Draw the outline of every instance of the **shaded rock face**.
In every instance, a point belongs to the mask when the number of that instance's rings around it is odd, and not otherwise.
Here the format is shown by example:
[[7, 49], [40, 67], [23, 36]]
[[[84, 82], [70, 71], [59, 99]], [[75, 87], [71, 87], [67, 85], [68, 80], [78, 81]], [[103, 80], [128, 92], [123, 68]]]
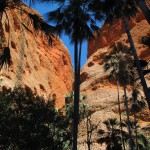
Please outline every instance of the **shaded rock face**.
[[[117, 93], [117, 89], [115, 81], [113, 82], [108, 80], [108, 74], [104, 72], [104, 56], [111, 52], [110, 46], [115, 43], [122, 43], [129, 47], [129, 42], [123, 26], [121, 21], [114, 21], [111, 26], [105, 23], [102, 28], [100, 36], [98, 36], [93, 40], [89, 41], [88, 46], [88, 59], [81, 71], [81, 94], [87, 96], [87, 99], [84, 101], [90, 106], [92, 114], [91, 121], [94, 125], [99, 124], [97, 128], [93, 133], [92, 138], [93, 143], [91, 147], [91, 150], [106, 149], [106, 145], [100, 145], [96, 142], [97, 138], [97, 133], [98, 129], [104, 129], [103, 121], [109, 118], [119, 117], [118, 112], [117, 97], [118, 97]], [[149, 62], [150, 58], [150, 48], [142, 44], [140, 41], [142, 37], [147, 35], [150, 31], [150, 26], [144, 18], [145, 17], [140, 12], [135, 19], [128, 21], [131, 30], [131, 34], [140, 59], [143, 59]], [[86, 127], [86, 119], [80, 123], [79, 130], [79, 146], [81, 150], [87, 150], [87, 145], [85, 141], [87, 137], [86, 132], [87, 134]], [[141, 127], [148, 127], [150, 124], [150, 116], [149, 111], [150, 110], [146, 109], [140, 114], [139, 118]], [[124, 105], [123, 100], [123, 91], [122, 87], [119, 87], [121, 104], [121, 110], [125, 113]], [[146, 77], [148, 85], [150, 87], [150, 73]], [[128, 86], [127, 93], [130, 98], [131, 90]], [[125, 114], [121, 117], [125, 118]], [[150, 63], [147, 67], [150, 68]]]
[[[31, 14], [35, 14], [42, 18], [36, 11], [29, 8], [29, 7], [22, 3], [20, 9], [16, 8], [11, 8], [6, 10], [7, 16], [4, 12], [2, 18], [2, 24], [1, 22], [2, 28], [0, 35], [1, 41], [0, 54], [4, 54], [3, 53], [2, 47], [7, 47], [8, 45], [10, 49], [11, 59], [11, 65], [9, 69], [3, 68], [0, 73], [1, 84], [0, 82], [1, 87], [5, 86], [6, 87], [24, 86], [32, 89], [32, 91], [39, 95], [43, 95], [47, 98], [49, 96], [52, 98], [56, 99], [56, 107], [60, 107], [64, 104], [65, 100], [64, 96], [72, 91], [73, 73], [70, 55], [67, 49], [59, 38], [55, 36], [52, 37], [52, 45], [48, 45], [48, 39], [42, 31], [35, 31], [32, 20], [29, 18], [26, 12], [30, 12]], [[21, 12], [21, 9], [26, 10]]]

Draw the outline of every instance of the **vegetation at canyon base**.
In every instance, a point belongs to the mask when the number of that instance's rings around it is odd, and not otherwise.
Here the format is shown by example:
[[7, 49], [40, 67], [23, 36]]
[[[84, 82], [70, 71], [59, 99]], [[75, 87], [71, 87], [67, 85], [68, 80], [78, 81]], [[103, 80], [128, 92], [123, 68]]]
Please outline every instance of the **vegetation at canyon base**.
[[[141, 85], [139, 81], [139, 77], [137, 69], [135, 66], [135, 64], [131, 51], [127, 46], [122, 44], [123, 43], [117, 43], [117, 44], [112, 47], [111, 46], [111, 50], [110, 54], [105, 56], [104, 61], [105, 61], [104, 66], [104, 71], [108, 73], [108, 77], [110, 81], [110, 82], [114, 82], [116, 85], [117, 92], [118, 98], [117, 103], [118, 101], [118, 109], [120, 122], [118, 123], [116, 119], [109, 119], [105, 121], [104, 122], [105, 125], [108, 131], [107, 130], [107, 135], [106, 137], [106, 132], [103, 130], [99, 130], [99, 135], [100, 135], [104, 136], [97, 141], [100, 143], [106, 143], [107, 145], [106, 149], [131, 149], [129, 148], [134, 149], [146, 150], [148, 145], [148, 141], [146, 140], [145, 136], [138, 133], [138, 128], [137, 121], [138, 123], [137, 114], [146, 107], [145, 99], [142, 95], [140, 89], [141, 89]], [[127, 120], [126, 123], [126, 127], [125, 125], [122, 116], [122, 115], [120, 93], [119, 89], [121, 85], [122, 86], [124, 91], [123, 100], [126, 113]], [[143, 67], [142, 69], [146, 68], [148, 63], [144, 60], [140, 60], [141, 66]], [[126, 86], [130, 86], [131, 92], [130, 96], [132, 97], [128, 98], [129, 94]], [[129, 132], [127, 132], [122, 128], [127, 127], [128, 131]], [[134, 119], [132, 122], [130, 116], [133, 115]], [[126, 144], [128, 140], [129, 147], [127, 146], [126, 148]], [[140, 143], [137, 141], [141, 140], [142, 142]], [[119, 126], [119, 128], [115, 127]]]
[[[74, 133], [73, 137], [74, 143], [74, 149], [76, 150], [77, 148], [78, 123], [79, 117], [79, 104], [80, 90], [79, 92], [80, 86], [80, 55], [81, 49], [77, 48], [82, 44], [83, 40], [88, 39], [89, 39], [90, 35], [93, 34], [91, 31], [89, 32], [88, 24], [90, 22], [91, 23], [91, 27], [93, 27], [97, 29], [95, 25], [95, 20], [91, 20], [89, 13], [88, 7], [84, 7], [85, 4], [89, 4], [89, 1], [79, 1], [81, 0], [75, 1], [71, 1], [67, 7], [65, 8], [61, 7], [69, 1], [61, 0], [55, 0], [51, 2], [56, 2], [60, 4], [58, 11], [53, 12], [50, 14], [54, 14], [49, 18], [51, 19], [55, 19], [57, 29], [59, 29], [59, 31], [65, 31], [67, 35], [69, 35], [71, 42], [74, 43], [75, 47], [75, 82], [74, 86], [75, 84], [74, 90], [75, 88], [74, 113], [75, 113], [74, 118]], [[128, 25], [126, 19], [126, 17], [134, 17], [136, 10], [136, 8], [133, 2], [135, 1], [120, 1], [114, 1], [106, 0], [104, 1], [92, 1], [93, 3], [94, 4], [90, 3], [90, 12], [94, 12], [94, 16], [96, 20], [100, 20], [102, 11], [105, 15], [103, 16], [107, 16], [107, 21], [115, 18], [122, 18], [124, 26], [126, 30], [131, 47], [132, 52], [134, 55], [135, 62], [138, 69], [138, 73], [140, 77], [144, 92], [149, 106], [150, 108], [150, 94], [147, 87], [141, 66], [140, 65], [136, 51]], [[1, 69], [2, 67], [5, 63], [9, 65], [10, 65], [10, 61], [6, 58], [10, 58], [10, 48], [8, 47], [4, 47], [3, 50], [3, 54], [1, 57], [0, 65]], [[124, 98], [126, 106], [127, 116], [128, 118], [129, 116], [128, 110], [129, 112], [129, 110], [127, 102], [126, 89], [126, 84], [124, 83], [126, 78], [124, 78], [120, 79], [122, 80], [124, 91]], [[5, 12], [6, 14], [5, 8], [8, 8], [7, 1], [2, 0], [0, 3], [4, 4], [0, 9], [0, 13]], [[22, 115], [19, 110], [15, 110], [14, 112], [12, 108], [11, 112], [13, 112], [14, 113], [12, 118], [18, 116]], [[21, 120], [17, 120], [15, 125], [16, 125], [13, 129], [17, 129], [15, 127], [19, 127], [19, 131], [22, 131], [22, 127], [17, 124]], [[144, 4], [144, 0], [143, 1], [136, 1], [140, 8], [147, 5], [139, 5], [141, 4], [138, 2], [143, 2]], [[21, 103], [20, 101], [17, 105], [17, 109], [21, 107], [22, 107]], [[104, 2], [103, 4], [99, 3], [101, 5], [96, 5], [95, 2]], [[131, 144], [134, 142], [130, 142], [131, 149], [133, 149], [133, 145]], [[141, 9], [144, 14], [145, 14], [146, 9]], [[29, 16], [35, 20], [35, 19], [30, 13]], [[56, 116], [56, 118], [63, 117], [60, 115]], [[130, 122], [128, 125], [129, 131], [130, 129]], [[86, 23], [86, 29], [88, 29], [88, 30], [84, 31]], [[10, 114], [9, 109], [6, 113]], [[149, 14], [149, 8], [147, 12], [148, 16]], [[59, 146], [59, 144], [56, 145], [53, 146], [55, 147]], [[19, 1], [13, 1], [14, 3], [17, 2], [21, 2]], [[35, 3], [37, 1], [31, 0]], [[147, 21], [148, 20], [150, 16], [147, 17]], [[35, 136], [39, 136], [41, 135], [37, 134]], [[94, 6], [100, 6], [100, 7], [95, 8], [97, 7]], [[87, 8], [83, 11], [81, 11], [85, 8]], [[83, 27], [81, 23], [84, 23]], [[10, 95], [8, 94], [6, 93], [6, 96]], [[28, 117], [30, 118], [30, 116], [28, 113]], [[56, 120], [53, 117], [52, 120]], [[35, 134], [33, 132], [32, 134], [33, 136]], [[46, 127], [41, 126], [45, 129]], [[54, 126], [54, 129], [56, 127], [58, 126]], [[56, 139], [55, 138], [56, 141], [60, 138]], [[102, 10], [102, 7], [101, 6], [104, 6]], [[85, 19], [82, 18], [85, 16]], [[16, 108], [16, 107], [13, 106], [13, 108]], [[38, 141], [41, 138], [39, 137]], [[131, 6], [133, 6], [133, 10]], [[41, 26], [42, 28], [42, 24], [41, 22]], [[9, 114], [7, 117], [9, 118]], [[47, 136], [50, 137], [50, 135]], [[81, 31], [78, 30], [80, 29]], [[9, 53], [4, 53], [7, 52]], [[128, 121], [129, 123], [129, 118]], [[11, 134], [10, 137], [12, 136]]]
[[[0, 128], [0, 149], [7, 150], [32, 150], [34, 149], [39, 150], [43, 149], [56, 150], [61, 150], [59, 149], [66, 150], [71, 149], [72, 145], [72, 137], [73, 115], [74, 117], [73, 108], [74, 108], [73, 103], [74, 94], [73, 92], [65, 97], [66, 101], [66, 105], [64, 105], [62, 109], [55, 109], [55, 100], [47, 99], [43, 99], [45, 98], [36, 95], [28, 88], [24, 88], [18, 87], [20, 88], [14, 88], [14, 90], [3, 88], [0, 94], [0, 123], [1, 121]], [[80, 120], [86, 117], [84, 115], [88, 109], [87, 105], [82, 102], [87, 97], [83, 96], [80, 99]]]
[[[106, 145], [106, 150], [122, 150], [124, 149], [122, 143], [122, 137], [125, 143], [125, 149], [129, 149], [130, 145], [129, 140], [129, 135], [127, 131], [127, 121], [122, 121], [122, 124], [123, 130], [120, 129], [120, 124], [117, 120], [116, 118], [109, 118], [103, 122], [105, 126], [106, 129], [104, 130], [100, 129], [98, 132], [99, 137], [97, 141], [101, 144], [105, 143]], [[139, 132], [137, 136], [138, 140], [137, 145], [139, 150], [149, 150], [150, 147], [149, 142], [147, 138], [144, 134]], [[131, 121], [130, 124], [133, 131], [132, 136], [134, 150], [135, 149], [137, 150], [136, 143], [136, 137], [134, 132], [135, 126], [135, 125], [134, 121]], [[136, 125], [139, 129], [139, 127], [136, 122]], [[123, 138], [122, 136], [123, 134]]]
[[57, 150], [64, 149], [69, 146], [70, 136], [70, 132], [68, 129], [68, 122], [67, 118], [63, 115], [61, 111], [55, 109], [54, 102], [53, 100], [46, 100], [42, 97], [36, 96], [30, 89], [16, 88], [14, 90], [6, 89], [0, 92], [0, 123], [0, 149], [7, 150], [31, 150], [35, 149], [38, 150], [45, 149]]

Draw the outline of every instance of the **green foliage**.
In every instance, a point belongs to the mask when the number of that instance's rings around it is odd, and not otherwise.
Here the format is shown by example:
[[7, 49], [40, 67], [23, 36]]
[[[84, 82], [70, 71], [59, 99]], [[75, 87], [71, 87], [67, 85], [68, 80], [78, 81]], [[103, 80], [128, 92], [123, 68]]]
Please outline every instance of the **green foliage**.
[[[73, 104], [74, 98], [74, 92], [73, 92], [71, 93], [69, 94], [71, 95], [66, 95], [65, 98], [65, 103], [66, 103], [62, 109], [65, 111], [65, 119], [67, 125], [68, 123], [68, 129], [69, 131], [73, 131], [73, 124], [74, 108], [74, 102]], [[89, 111], [89, 107], [88, 105], [84, 103], [84, 101], [86, 98], [86, 96], [80, 96], [80, 100], [79, 113], [79, 121], [83, 120], [87, 116]], [[70, 140], [71, 140], [70, 143], [70, 147], [72, 143], [73, 138], [72, 140], [73, 135], [71, 135]]]
[[97, 142], [101, 144], [106, 143], [107, 147], [106, 145], [106, 150], [120, 150], [124, 149], [122, 147], [122, 141], [121, 132], [122, 132], [124, 140], [126, 140], [128, 138], [128, 134], [125, 130], [121, 131], [120, 129], [120, 125], [117, 121], [117, 119], [110, 119], [106, 120], [103, 122], [106, 128], [106, 131], [101, 129], [100, 131], [99, 129], [98, 135], [101, 137], [97, 140], [99, 141]]
[[94, 11], [96, 16], [101, 16], [98, 14], [103, 12], [103, 13], [106, 19], [106, 22], [111, 23], [113, 22], [111, 21], [121, 18], [122, 10], [124, 14], [127, 18], [131, 19], [129, 18], [135, 17], [135, 16], [137, 12], [138, 11], [137, 6], [135, 3], [135, 1], [131, 0], [117, 0], [119, 1], [113, 0], [93, 0], [92, 2], [91, 0], [91, 5], [90, 5], [91, 7], [90, 8]]
[[[120, 127], [120, 125], [115, 117], [110, 119], [106, 120], [103, 122], [106, 128], [106, 130], [99, 129], [98, 134], [99, 136], [98, 143], [102, 144], [105, 143], [106, 145], [106, 150], [121, 150], [123, 149], [122, 144], [121, 133], [122, 131], [123, 139], [126, 144], [126, 149], [130, 148], [129, 147], [129, 135], [127, 131], [127, 121], [123, 121], [122, 124], [123, 129], [121, 132]], [[140, 132], [137, 135], [137, 145], [139, 150], [148, 150], [148, 140], [144, 133]], [[133, 121], [130, 121], [130, 125], [133, 132], [132, 133], [133, 142], [133, 146], [136, 150], [136, 136], [134, 130], [135, 132], [135, 126], [138, 130], [140, 128], [138, 124]]]
[[145, 45], [150, 46], [150, 34], [147, 34], [147, 35], [141, 38], [141, 43]]
[[[2, 17], [4, 12], [7, 18], [8, 23], [8, 27], [10, 28], [9, 19], [7, 13], [7, 9], [11, 9], [15, 7], [16, 8], [19, 10], [20, 10], [20, 14], [24, 14], [23, 13], [27, 14], [30, 19], [32, 22], [33, 26], [35, 30], [39, 30], [43, 31], [48, 38], [48, 43], [51, 44], [52, 44], [54, 36], [55, 28], [53, 26], [49, 25], [39, 16], [35, 14], [33, 14], [29, 12], [21, 7], [22, 5], [22, 1], [18, 0], [6, 1], [8, 0], [1, 0], [0, 3], [0, 11], [2, 15]], [[7, 46], [3, 47], [3, 44], [6, 39], [4, 37], [0, 39], [0, 44], [2, 47], [3, 53], [0, 57], [0, 71], [5, 65], [5, 67], [9, 67], [11, 62], [10, 50], [9, 41]], [[27, 24], [26, 26], [26, 21], [27, 19], [20, 21], [20, 26], [21, 24], [23, 29], [25, 28], [29, 31], [31, 32]], [[0, 28], [4, 28], [2, 26], [2, 20], [1, 18], [0, 24]], [[32, 0], [29, 2], [36, 2], [38, 1]], [[3, 36], [2, 34], [1, 36]]]
[[0, 57], [0, 69], [1, 71], [2, 67], [6, 67], [6, 68], [10, 66], [11, 65], [11, 61], [10, 48], [8, 47], [3, 47], [3, 53]]
[[[148, 145], [149, 147], [148, 142], [149, 144], [148, 139], [147, 137], [146, 137], [144, 132], [138, 132], [140, 131], [140, 127], [137, 121], [136, 122], [134, 121], [130, 121], [130, 123], [132, 131], [132, 135], [134, 144], [134, 148], [136, 149], [136, 144], [137, 144], [137, 146], [139, 150], [148, 150]], [[137, 137], [136, 136], [135, 130], [136, 131], [137, 129]], [[136, 143], [136, 138], [137, 138], [137, 143]], [[126, 124], [127, 124], [126, 120], [125, 123]]]
[[[69, 94], [71, 95], [66, 95], [65, 98], [66, 105], [65, 103], [63, 110], [64, 109], [66, 113], [66, 118], [71, 119], [72, 121], [74, 113], [73, 110], [74, 112], [74, 102], [73, 104], [74, 96], [74, 92], [73, 92], [71, 93]], [[84, 103], [84, 99], [86, 99], [86, 96], [80, 96], [80, 100], [79, 115], [79, 120], [83, 120], [81, 119], [85, 118], [85, 116], [89, 109], [89, 106], [88, 105]]]
[[129, 84], [133, 84], [134, 83], [135, 69], [133, 67], [132, 55], [129, 48], [121, 43], [119, 43], [119, 44], [112, 47], [112, 52], [108, 55], [105, 56], [104, 60], [106, 63], [104, 65], [104, 71], [109, 72], [109, 77], [118, 80], [121, 85], [125, 84], [125, 85]]
[[0, 148], [4, 150], [14, 150], [12, 149], [19, 150], [32, 150], [34, 149], [39, 150], [43, 149], [56, 150], [67, 150], [70, 139], [70, 132], [67, 130], [68, 126], [65, 121], [65, 117], [62, 115], [61, 111], [56, 111], [54, 107], [54, 101], [47, 101], [42, 97], [34, 95], [30, 89], [15, 88], [13, 91], [10, 89], [0, 92], [0, 122], [1, 122], [0, 127]]
[[141, 97], [141, 92], [134, 86], [133, 85], [132, 95], [130, 99], [129, 100], [131, 101], [129, 101], [131, 104], [131, 112], [136, 113], [137, 113], [143, 110], [146, 106], [145, 98], [142, 96]]
[[[90, 1], [86, 0], [77, 0], [79, 1], [73, 0], [65, 0], [59, 1], [61, 0], [55, 0], [54, 2], [59, 4], [59, 7], [53, 11], [47, 13], [47, 15], [48, 21], [53, 22], [56, 26], [56, 27], [58, 34], [62, 34], [63, 32], [67, 35], [69, 36], [71, 43], [75, 43], [76, 40], [81, 41], [89, 39], [94, 37], [93, 32], [99, 30], [99, 28], [96, 24], [96, 20], [99, 18], [96, 19], [94, 18], [93, 14], [89, 9]], [[44, 1], [50, 3], [48, 2], [50, 1], [46, 0]], [[101, 20], [101, 18], [100, 17], [99, 20]], [[99, 13], [100, 15], [100, 12]]]

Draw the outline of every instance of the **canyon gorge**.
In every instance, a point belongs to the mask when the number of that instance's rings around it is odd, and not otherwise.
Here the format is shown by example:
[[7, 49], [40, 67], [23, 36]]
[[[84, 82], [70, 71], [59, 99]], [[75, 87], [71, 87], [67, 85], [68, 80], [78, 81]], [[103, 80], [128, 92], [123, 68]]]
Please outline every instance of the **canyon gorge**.
[[[55, 99], [57, 108], [61, 108], [65, 103], [65, 95], [71, 93], [73, 90], [73, 74], [74, 74], [70, 55], [68, 50], [63, 43], [60, 38], [55, 35], [48, 36], [41, 30], [35, 30], [32, 19], [28, 16], [27, 12], [30, 12], [30, 14], [38, 16], [42, 20], [43, 20], [42, 16], [36, 11], [32, 9], [23, 3], [22, 3], [19, 10], [16, 6], [9, 9], [3, 14], [1, 24], [0, 37], [2, 42], [0, 44], [0, 56], [4, 53], [2, 47], [10, 47], [11, 64], [10, 67], [4, 66], [0, 73], [0, 88], [13, 88], [16, 86], [21, 86], [25, 88], [29, 88], [36, 94], [47, 98], [49, 97]], [[99, 35], [95, 33], [95, 38], [88, 41], [88, 59], [81, 71], [80, 77], [81, 87], [81, 95], [87, 96], [84, 102], [90, 107], [91, 115], [91, 120], [94, 125], [98, 125], [92, 136], [92, 150], [104, 149], [105, 145], [100, 146], [97, 142], [97, 131], [104, 126], [102, 123], [106, 119], [115, 117], [118, 118], [117, 92], [116, 85], [108, 79], [108, 74], [104, 72], [104, 56], [110, 53], [112, 45], [122, 43], [128, 47], [129, 47], [129, 43], [123, 24], [121, 20], [115, 20], [112, 24], [104, 23], [101, 29]], [[150, 26], [145, 19], [142, 13], [140, 11], [135, 18], [127, 21], [138, 53], [139, 58], [148, 61], [150, 60], [150, 47], [147, 46], [141, 43], [141, 38], [149, 34], [150, 34]], [[86, 132], [85, 119], [79, 124], [79, 137], [78, 141], [80, 150], [87, 150], [86, 139]], [[146, 107], [139, 117], [141, 128], [150, 127], [150, 118], [149, 111]], [[146, 77], [147, 84], [150, 88], [150, 76], [149, 73]], [[123, 102], [123, 88], [119, 86], [120, 90], [120, 97]], [[125, 112], [123, 103], [122, 102], [121, 108], [123, 112]], [[127, 90], [130, 96], [131, 91], [130, 86]], [[51, 43], [49, 43], [49, 39], [52, 39]], [[150, 63], [148, 67], [150, 68]], [[150, 6], [150, 2], [148, 2]]]

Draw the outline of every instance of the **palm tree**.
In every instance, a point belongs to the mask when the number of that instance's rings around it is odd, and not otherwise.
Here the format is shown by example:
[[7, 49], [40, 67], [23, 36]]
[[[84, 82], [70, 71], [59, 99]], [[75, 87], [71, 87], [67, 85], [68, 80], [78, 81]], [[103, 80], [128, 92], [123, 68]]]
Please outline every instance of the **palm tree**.
[[150, 24], [150, 10], [146, 4], [145, 0], [136, 0], [136, 3], [141, 10], [145, 17], [148, 23]]
[[[135, 130], [136, 127], [137, 133], [133, 134], [135, 133], [132, 133], [133, 141], [134, 149], [139, 150], [137, 149], [142, 150], [149, 150], [149, 149], [148, 146], [149, 148], [148, 142], [149, 144], [148, 138], [144, 135], [145, 134], [141, 132], [141, 133], [137, 131], [141, 128], [140, 127], [140, 125], [139, 127], [137, 120], [136, 122], [134, 121], [130, 121], [130, 125], [132, 129], [132, 131], [136, 131]], [[127, 121], [124, 121], [124, 125], [127, 126]]]
[[[32, 19], [33, 25], [35, 30], [41, 30], [45, 33], [48, 38], [49, 36], [49, 42], [51, 45], [52, 41], [52, 37], [55, 31], [54, 27], [49, 25], [41, 18], [37, 15], [36, 14], [32, 14], [29, 12], [28, 12], [21, 7], [20, 7], [22, 3], [20, 0], [1, 0], [0, 3], [0, 27], [1, 29], [3, 28], [2, 21], [3, 21], [2, 18], [5, 13], [8, 23], [8, 27], [9, 25], [9, 19], [7, 13], [7, 9], [12, 8], [10, 7], [14, 7], [19, 10], [20, 10], [28, 15], [31, 21]], [[3, 44], [4, 43], [6, 39], [3, 37], [1, 36], [4, 36], [3, 30], [1, 30], [0, 31], [1, 39], [0, 46], [3, 51], [2, 55], [0, 57], [0, 71], [3, 67], [4, 66], [9, 67], [11, 62], [10, 59], [11, 59], [10, 52], [9, 44], [9, 40], [8, 38], [7, 46], [4, 47]], [[24, 30], [24, 28], [30, 31], [26, 25], [25, 25], [23, 21], [20, 22], [20, 23], [23, 29], [21, 30]], [[32, 0], [32, 2], [37, 2], [33, 0]]]
[[[5, 41], [4, 32], [2, 29], [3, 29], [3, 22], [2, 24], [3, 14], [5, 13], [8, 20], [8, 16], [5, 9], [7, 6], [7, 5], [6, 1], [0, 1], [0, 30], [1, 28], [0, 33], [0, 47], [2, 51], [2, 53], [0, 57], [0, 71], [4, 65], [6, 67], [10, 66], [10, 58], [11, 60], [10, 54], [9, 43], [9, 39], [7, 45], [8, 46], [4, 46]], [[9, 24], [9, 21], [8, 22]]]
[[132, 95], [132, 97], [130, 99], [131, 104], [132, 102], [131, 107], [131, 111], [133, 112], [134, 118], [135, 135], [135, 140], [136, 138], [135, 142], [136, 150], [137, 150], [139, 149], [138, 144], [138, 136], [137, 127], [138, 129], [137, 122], [138, 122], [137, 119], [136, 113], [140, 112], [141, 110], [145, 108], [146, 105], [144, 100], [142, 99], [145, 99], [141, 96], [139, 95], [141, 94], [139, 90], [138, 90], [136, 86], [133, 86]]
[[[124, 140], [127, 141], [128, 135], [128, 133], [124, 130], [120, 131], [119, 127], [120, 125], [117, 121], [117, 119], [116, 118], [113, 118], [106, 120], [103, 122], [106, 127], [106, 131], [101, 129], [98, 131], [98, 135], [100, 136], [98, 140], [96, 141], [101, 144], [106, 143], [106, 150], [122, 150], [122, 138], [120, 133], [122, 132]], [[122, 125], [124, 125], [123, 122]]]
[[[115, 50], [113, 55], [111, 57], [111, 64], [113, 69], [111, 70], [110, 74], [115, 76], [115, 79], [118, 80], [119, 84], [123, 86], [124, 92], [124, 101], [126, 108], [127, 121], [128, 125], [128, 129], [130, 141], [130, 145], [131, 149], [133, 149], [132, 132], [131, 133], [130, 121], [129, 114], [128, 101], [126, 91], [126, 85], [128, 84], [132, 84], [133, 75], [132, 77], [132, 75], [133, 73], [131, 69], [132, 57], [131, 57], [129, 49], [127, 49], [127, 47], [122, 45], [121, 43], [120, 45], [117, 46], [119, 47], [115, 47], [114, 50]], [[121, 118], [120, 117], [120, 122], [122, 122]], [[128, 53], [130, 54], [127, 54]], [[121, 115], [121, 112], [120, 113]]]
[[130, 31], [128, 27], [126, 19], [124, 15], [123, 14], [122, 12], [122, 19], [124, 23], [125, 27], [128, 37], [130, 43], [131, 49], [133, 53], [133, 54], [136, 64], [139, 76], [141, 80], [141, 83], [143, 87], [144, 93], [146, 97], [146, 99], [150, 110], [150, 93], [148, 89], [147, 84], [144, 77], [143, 72], [141, 67], [140, 62], [138, 58], [138, 57], [134, 44]]
[[59, 7], [55, 10], [49, 13], [48, 14], [48, 21], [52, 21], [56, 24], [56, 28], [59, 34], [63, 32], [69, 36], [70, 37], [70, 41], [74, 44], [74, 60], [75, 58], [74, 65], [75, 70], [74, 83], [74, 118], [73, 137], [73, 149], [76, 150], [77, 148], [77, 137], [78, 131], [79, 111], [79, 105], [80, 85], [80, 70], [81, 48], [79, 53], [79, 45], [81, 46], [83, 40], [93, 37], [93, 31], [98, 28], [94, 19], [91, 15], [93, 14], [88, 11], [88, 6], [89, 2], [86, 0], [71, 0], [73, 1], [65, 0], [57, 0], [53, 1], [59, 3]]
[[118, 105], [119, 116], [120, 122], [120, 126], [122, 138], [123, 149], [125, 150], [125, 143], [124, 143], [122, 131], [123, 131], [122, 124], [121, 110], [120, 101], [119, 87], [119, 83], [118, 79], [117, 74], [119, 67], [119, 60], [121, 56], [119, 55], [121, 55], [121, 51], [122, 51], [127, 48], [127, 47], [121, 44], [119, 47], [120, 47], [119, 49], [117, 45], [116, 47], [116, 45], [112, 47], [112, 51], [110, 55], [106, 55], [104, 58], [105, 63], [104, 66], [104, 71], [106, 72], [110, 71], [109, 74], [110, 74], [109, 77], [115, 79], [116, 81], [117, 91], [118, 97], [117, 95]]
[[[120, 131], [119, 127], [119, 123], [118, 123], [116, 118], [112, 118], [107, 120], [106, 120], [103, 122], [106, 127], [106, 130], [101, 130], [101, 128], [98, 132], [99, 138], [97, 141], [101, 144], [105, 143], [106, 145], [106, 150], [122, 150], [121, 139]], [[144, 135], [143, 133], [139, 133], [137, 136], [138, 142], [137, 141], [138, 147], [141, 150], [146, 150], [150, 149], [148, 147], [148, 140]], [[127, 132], [126, 133], [126, 129], [128, 125], [127, 121], [123, 121], [122, 123], [123, 129], [123, 136], [124, 140], [128, 145], [128, 136], [129, 136]], [[134, 123], [135, 125], [134, 121], [130, 121], [130, 125], [133, 130], [134, 128]], [[135, 140], [135, 136], [133, 133], [133, 140]], [[138, 130], [139, 126], [137, 125], [136, 125]], [[135, 142], [133, 144], [135, 149]], [[126, 147], [128, 150], [128, 146], [127, 144]]]
[[134, 59], [136, 63], [137, 68], [139, 76], [141, 80], [141, 85], [142, 83], [143, 88], [146, 98], [146, 99], [148, 103], [149, 108], [150, 110], [150, 93], [148, 89], [147, 84], [144, 77], [143, 72], [141, 67], [140, 62], [138, 58], [138, 57], [135, 46], [134, 47], [134, 43], [131, 35], [130, 30], [128, 26], [127, 21], [125, 16], [124, 11], [121, 11], [122, 18], [124, 26], [126, 30], [127, 35], [130, 43], [131, 48], [134, 58]]

